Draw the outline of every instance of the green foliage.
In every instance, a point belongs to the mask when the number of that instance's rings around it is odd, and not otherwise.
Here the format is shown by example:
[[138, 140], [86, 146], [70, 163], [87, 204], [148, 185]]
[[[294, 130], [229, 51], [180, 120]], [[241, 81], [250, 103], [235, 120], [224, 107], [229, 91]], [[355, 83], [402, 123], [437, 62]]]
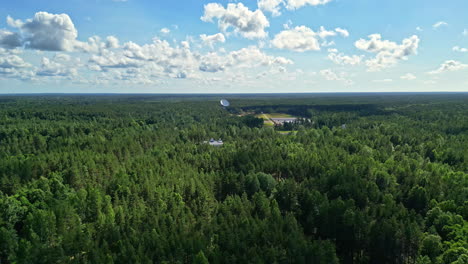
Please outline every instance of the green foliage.
[[203, 252], [204, 251], [200, 251], [195, 257], [193, 261], [193, 264], [209, 264], [209, 262], [207, 258], [205, 256]]
[[[279, 97], [237, 96], [229, 99], [234, 107], [224, 109], [218, 106], [218, 98], [204, 97], [122, 95], [118, 96], [12, 96], [0, 103], [0, 263], [344, 263], [459, 264], [468, 262], [468, 112], [466, 95], [408, 95], [299, 96]], [[288, 125], [298, 133], [283, 135], [262, 126], [262, 120], [244, 113], [286, 113], [300, 117], [298, 122]], [[218, 148], [202, 143], [211, 138], [222, 138], [224, 145]]]

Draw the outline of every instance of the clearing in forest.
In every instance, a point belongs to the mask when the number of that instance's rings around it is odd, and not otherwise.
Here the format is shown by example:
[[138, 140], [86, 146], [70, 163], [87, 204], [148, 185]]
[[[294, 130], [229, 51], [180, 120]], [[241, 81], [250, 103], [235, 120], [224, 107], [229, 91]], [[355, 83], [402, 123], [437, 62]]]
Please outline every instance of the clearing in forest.
[[264, 121], [264, 126], [267, 127], [272, 127], [276, 124], [274, 123], [281, 124], [286, 121], [287, 122], [291, 122], [296, 120], [296, 117], [293, 116], [288, 114], [282, 113], [262, 113], [255, 116], [258, 118], [262, 118]]

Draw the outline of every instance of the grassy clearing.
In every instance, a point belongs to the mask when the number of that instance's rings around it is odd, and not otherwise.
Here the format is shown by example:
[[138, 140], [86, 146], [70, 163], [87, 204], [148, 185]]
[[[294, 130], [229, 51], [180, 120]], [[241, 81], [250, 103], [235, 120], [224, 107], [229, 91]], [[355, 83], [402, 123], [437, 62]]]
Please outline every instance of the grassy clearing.
[[264, 127], [273, 127], [274, 125], [274, 124], [270, 119], [270, 117], [266, 114], [259, 114], [254, 117], [261, 118], [264, 120]]
[[273, 118], [294, 118], [294, 116], [288, 114], [282, 113], [264, 113], [262, 114], [258, 114], [254, 117], [261, 118], [264, 120], [264, 127], [274, 127], [274, 122], [270, 119]]
[[284, 135], [293, 135], [297, 134], [297, 131], [277, 131], [279, 134]]
[[294, 118], [294, 116], [288, 114], [282, 113], [272, 113], [268, 114], [265, 114], [269, 116], [269, 118]]

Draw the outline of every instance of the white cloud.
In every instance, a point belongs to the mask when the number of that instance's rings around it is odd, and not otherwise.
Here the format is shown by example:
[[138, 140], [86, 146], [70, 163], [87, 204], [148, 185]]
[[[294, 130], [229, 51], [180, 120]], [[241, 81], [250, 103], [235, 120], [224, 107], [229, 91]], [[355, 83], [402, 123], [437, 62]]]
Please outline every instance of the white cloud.
[[241, 50], [231, 52], [229, 55], [236, 64], [241, 67], [269, 66], [275, 64], [282, 65], [293, 64], [292, 61], [283, 57], [276, 57], [270, 56], [264, 53], [256, 47], [252, 46], [251, 47], [245, 48], [239, 49]]
[[468, 29], [464, 29], [464, 31], [462, 33], [463, 36], [468, 36]]
[[468, 49], [466, 48], [462, 48], [458, 46], [454, 46], [452, 50], [457, 52], [461, 52], [463, 53], [468, 52]]
[[452, 60], [447, 60], [436, 70], [429, 72], [429, 74], [440, 74], [445, 72], [456, 71], [462, 70], [468, 68], [468, 64], [464, 64], [458, 61]]
[[171, 32], [170, 29], [166, 28], [163, 28], [159, 31], [163, 34], [167, 34]]
[[285, 30], [277, 34], [272, 41], [273, 46], [279, 49], [283, 49], [292, 50], [297, 52], [301, 52], [313, 50], [320, 50], [320, 46], [315, 33], [309, 28], [305, 26], [298, 26], [293, 29], [289, 30]]
[[229, 28], [233, 28], [235, 33], [237, 33], [244, 37], [249, 39], [264, 38], [268, 35], [265, 29], [270, 26], [269, 22], [261, 10], [251, 11], [241, 3], [233, 4], [235, 3], [229, 3], [226, 8], [217, 3], [210, 3], [204, 6], [204, 16], [201, 17], [201, 20], [207, 22], [213, 22], [213, 19], [218, 19], [218, 26], [221, 31], [226, 33]]
[[119, 48], [119, 41], [116, 37], [112, 36], [108, 36], [106, 39], [106, 48]]
[[416, 79], [416, 76], [414, 74], [408, 73], [400, 77], [401, 79], [406, 80], [412, 80]]
[[223, 43], [226, 41], [225, 36], [221, 33], [216, 33], [218, 34], [210, 35], [206, 35], [204, 34], [200, 35], [200, 37], [204, 45], [208, 46], [212, 48], [213, 48], [215, 43]]
[[127, 57], [122, 54], [109, 51], [106, 50], [102, 55], [92, 55], [89, 60], [90, 64], [91, 62], [100, 67], [93, 67], [93, 69], [98, 70], [106, 70], [110, 68], [122, 68], [139, 67], [141, 64], [136, 60]]
[[63, 53], [58, 53], [54, 56], [54, 60], [57, 61], [67, 62], [71, 61], [71, 56], [67, 54]]
[[287, 0], [286, 7], [289, 10], [293, 10], [298, 9], [304, 6], [309, 5], [315, 6], [320, 5], [324, 5], [332, 1], [333, 0]]
[[[325, 40], [326, 38], [336, 36], [338, 32], [341, 36], [346, 36], [347, 31], [343, 29], [338, 28], [334, 31], [330, 31], [321, 26], [318, 32], [315, 32], [309, 28], [305, 26], [297, 26], [293, 29], [287, 29], [282, 31], [276, 35], [272, 41], [273, 46], [279, 49], [285, 49], [294, 51], [299, 52], [314, 50], [320, 50], [320, 45], [325, 47], [335, 45], [334, 41], [329, 42]], [[319, 38], [323, 40], [322, 44], [319, 44]]]
[[[273, 46], [280, 49], [285, 49], [292, 50], [298, 52], [302, 52], [312, 50], [320, 50], [320, 46], [327, 47], [335, 45], [335, 41], [326, 41], [326, 38], [336, 36], [338, 33], [344, 37], [348, 36], [349, 34], [346, 30], [338, 28], [333, 31], [326, 30], [322, 25], [318, 32], [314, 32], [309, 28], [305, 26], [298, 26], [293, 29], [289, 29], [289, 25], [285, 24], [286, 29], [277, 34], [274, 38], [272, 42]], [[319, 45], [319, 38], [323, 40]]]
[[350, 34], [349, 33], [346, 29], [336, 28], [335, 31], [344, 37], [349, 37]]
[[0, 57], [0, 68], [12, 69], [13, 68], [20, 68], [31, 67], [31, 64], [27, 63], [20, 57], [16, 55], [6, 55], [8, 56]]
[[49, 51], [72, 51], [74, 47], [78, 33], [70, 17], [66, 14], [52, 14], [45, 12], [37, 12], [34, 17], [23, 22], [19, 20], [13, 20], [10, 16], [7, 22], [10, 26], [14, 26], [20, 29], [25, 34], [24, 39], [27, 48]]
[[278, 16], [281, 15], [280, 8], [281, 10], [281, 4], [285, 4], [283, 0], [258, 0], [257, 5], [258, 3], [258, 8], [262, 10], [262, 11], [269, 12], [274, 16]]
[[[27, 80], [48, 81], [58, 81], [69, 80], [73, 83], [100, 84], [129, 83], [150, 84], [161, 83], [171, 78], [183, 79], [187, 78], [196, 81], [219, 79], [235, 82], [245, 82], [257, 75], [260, 70], [265, 71], [272, 75], [288, 72], [287, 66], [294, 63], [287, 58], [268, 55], [256, 45], [232, 51], [221, 49], [207, 53], [202, 53], [201, 45], [195, 45], [199, 50], [191, 50], [191, 43], [196, 41], [188, 37], [186, 41], [172, 42], [155, 38], [152, 43], [141, 45], [131, 42], [120, 45], [117, 37], [109, 36], [104, 39], [97, 36], [90, 37], [87, 41], [80, 41], [76, 40], [77, 32], [72, 22], [67, 15], [57, 15], [40, 12], [31, 19], [25, 21], [9, 19], [9, 24], [13, 24], [20, 28], [21, 35], [26, 42], [19, 42], [32, 49], [75, 52], [80, 51], [87, 53], [72, 57], [71, 54], [59, 52], [44, 58], [34, 66], [23, 61], [23, 59], [15, 54], [23, 49], [10, 49], [0, 48], [0, 78], [14, 78]], [[201, 35], [200, 38], [205, 45], [213, 47], [217, 43], [223, 43], [227, 40], [222, 32], [212, 35]], [[221, 20], [230, 21], [231, 15], [228, 5]], [[243, 25], [236, 28], [229, 26], [240, 34], [247, 34]], [[2, 41], [4, 35], [12, 35], [7, 31], [1, 31]], [[328, 34], [324, 28], [321, 33], [325, 38]], [[67, 28], [71, 30], [71, 34], [63, 33]], [[247, 14], [261, 14], [259, 10]], [[254, 19], [250, 17], [246, 23]], [[243, 5], [233, 5], [238, 8]], [[44, 54], [39, 51], [35, 54]], [[244, 13], [240, 12], [243, 18]]]
[[12, 32], [0, 29], [0, 47], [8, 48], [10, 49], [18, 47], [22, 45], [20, 35], [17, 33]]
[[233, 51], [225, 55], [221, 55], [216, 53], [210, 53], [206, 55], [201, 57], [199, 69], [204, 72], [214, 72], [223, 71], [229, 68], [251, 68], [276, 66], [280, 66], [293, 64], [292, 61], [283, 57], [275, 57], [267, 55], [255, 46], [250, 46], [252, 47], [245, 48], [235, 51]]
[[416, 26], [416, 30], [420, 32], [424, 31], [423, 30], [422, 28], [418, 26], [417, 28]]
[[292, 24], [293, 24], [291, 20], [287, 20], [289, 21], [285, 21], [287, 22], [283, 24], [283, 29], [287, 29], [286, 30], [291, 28]]
[[268, 12], [272, 14], [272, 16], [277, 16], [281, 15], [281, 10], [283, 6], [287, 9], [291, 11], [291, 10], [295, 10], [305, 6], [309, 5], [313, 6], [324, 5], [332, 1], [333, 0], [257, 0], [257, 4], [259, 9], [263, 11]]
[[334, 49], [329, 49], [328, 59], [339, 65], [359, 65], [361, 64], [364, 57], [364, 56], [353, 55], [351, 56], [344, 55], [343, 53], [338, 53], [338, 50]]
[[89, 53], [101, 53], [106, 47], [106, 43], [102, 42], [100, 37], [96, 36], [89, 37], [87, 42], [76, 41], [74, 45], [74, 50], [77, 51], [81, 51]]
[[60, 76], [64, 77], [71, 76], [75, 76], [77, 75], [77, 71], [75, 68], [67, 66], [55, 61], [51, 60], [47, 58], [43, 57], [42, 60], [41, 66], [36, 73], [37, 76], [50, 76], [48, 77], [56, 76]]
[[320, 38], [324, 39], [328, 37], [336, 36], [337, 33], [335, 31], [331, 31], [327, 30], [322, 26], [321, 25], [319, 32], [318, 30], [317, 34]]
[[323, 41], [320, 45], [323, 47], [328, 47], [336, 45], [337, 44], [333, 41], [327, 42], [329, 41]]
[[21, 28], [24, 23], [19, 19], [16, 19], [16, 20], [9, 16], [7, 16], [7, 24], [12, 27], [17, 28]]
[[447, 25], [449, 24], [444, 21], [440, 21], [438, 22], [433, 25], [434, 30], [435, 29], [437, 29], [443, 26], [449, 26]]
[[381, 80], [373, 80], [373, 82], [378, 83], [388, 83], [393, 82], [393, 79], [383, 79]]
[[345, 72], [341, 72], [340, 74], [335, 73], [333, 70], [329, 69], [324, 69], [319, 72], [322, 77], [326, 80], [331, 81], [339, 81], [343, 82], [347, 85], [352, 85], [353, 83], [353, 81], [347, 78], [347, 74]]
[[412, 55], [417, 54], [417, 50], [419, 45], [419, 40], [418, 36], [414, 35], [410, 37], [403, 40], [401, 45], [394, 42], [386, 40], [382, 40], [381, 34], [373, 34], [369, 36], [369, 40], [361, 39], [355, 42], [355, 45], [358, 49], [376, 54], [375, 58], [367, 60], [366, 63], [369, 71], [379, 71], [385, 68], [392, 66], [396, 64], [401, 60], [407, 60], [408, 56]]

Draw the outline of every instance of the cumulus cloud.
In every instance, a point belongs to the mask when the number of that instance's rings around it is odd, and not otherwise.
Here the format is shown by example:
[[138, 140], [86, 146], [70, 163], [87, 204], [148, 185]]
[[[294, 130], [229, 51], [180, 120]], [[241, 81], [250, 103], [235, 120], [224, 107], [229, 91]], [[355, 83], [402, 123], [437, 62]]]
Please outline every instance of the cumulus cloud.
[[401, 60], [407, 60], [408, 56], [417, 54], [417, 50], [419, 45], [419, 40], [418, 36], [414, 35], [410, 37], [403, 40], [401, 44], [386, 40], [382, 40], [381, 34], [374, 34], [370, 35], [368, 40], [362, 39], [355, 42], [355, 47], [361, 50], [373, 53], [376, 53], [376, 57], [365, 61], [369, 71], [379, 71], [385, 68], [392, 66], [396, 64]]
[[258, 8], [262, 10], [262, 11], [269, 12], [274, 16], [278, 16], [281, 15], [280, 8], [281, 10], [281, 5], [285, 3], [284, 2], [283, 0], [258, 0], [257, 5], [258, 3]]
[[255, 46], [252, 46], [247, 48], [243, 48], [239, 50], [230, 52], [230, 53], [221, 55], [216, 53], [210, 53], [205, 56], [202, 56], [200, 60], [200, 65], [199, 70], [206, 72], [214, 72], [223, 71], [228, 68], [248, 68], [265, 67], [277, 65], [280, 66], [293, 64], [292, 61], [283, 57], [276, 57], [268, 55], [263, 52]]
[[17, 33], [12, 32], [0, 29], [0, 47], [6, 48], [10, 49], [18, 47], [22, 45], [20, 35]]
[[213, 48], [215, 43], [223, 43], [227, 40], [225, 40], [225, 36], [221, 33], [219, 33], [212, 35], [208, 35], [204, 34], [200, 35], [200, 39], [202, 40], [203, 44], [212, 48]]
[[461, 52], [463, 53], [468, 52], [468, 49], [466, 48], [462, 48], [458, 46], [454, 46], [452, 50], [457, 52]]
[[34, 17], [23, 22], [20, 20], [15, 20], [10, 17], [7, 22], [11, 26], [19, 28], [24, 34], [24, 39], [27, 48], [49, 51], [72, 51], [74, 47], [78, 33], [70, 17], [66, 14], [52, 14], [45, 12], [37, 12]]
[[70, 17], [66, 14], [52, 14], [45, 12], [37, 12], [34, 17], [23, 22], [19, 19], [15, 20], [8, 16], [7, 23], [11, 26], [19, 29], [21, 34], [0, 30], [0, 45], [8, 48], [12, 48], [20, 46], [24, 44], [26, 48], [47, 51], [82, 51], [92, 53], [98, 53], [107, 48], [119, 48], [118, 38], [112, 36], [108, 36], [105, 42], [101, 41], [100, 37], [96, 36], [90, 37], [87, 42], [82, 42], [77, 40], [78, 33]]
[[408, 73], [400, 77], [401, 79], [406, 80], [412, 80], [416, 79], [416, 76], [414, 74]]
[[51, 60], [43, 56], [41, 66], [36, 73], [37, 76], [46, 76], [50, 77], [57, 76], [65, 77], [70, 76], [70, 77], [75, 76], [77, 75], [77, 71], [75, 68], [67, 66], [56, 61]]
[[447, 60], [436, 70], [429, 72], [429, 74], [440, 74], [445, 72], [456, 71], [462, 70], [468, 68], [468, 64], [464, 64], [458, 61], [452, 60]]
[[0, 68], [9, 69], [18, 68], [22, 68], [31, 67], [31, 64], [27, 63], [20, 57], [16, 55], [6, 55], [8, 56], [0, 57]]
[[119, 42], [119, 41], [116, 37], [112, 36], [107, 36], [106, 41], [102, 41], [100, 37], [98, 36], [93, 36], [89, 38], [88, 38], [87, 42], [76, 41], [74, 45], [74, 51], [80, 51], [90, 53], [100, 54], [104, 52], [105, 52], [106, 49], [115, 49], [120, 47]]
[[382, 79], [380, 80], [373, 80], [373, 82], [378, 83], [388, 83], [393, 82], [393, 79]]
[[449, 24], [444, 21], [440, 21], [438, 22], [433, 25], [434, 30], [435, 29], [437, 29], [443, 26], [449, 26], [447, 25]]
[[243, 67], [269, 66], [273, 64], [284, 65], [293, 64], [292, 61], [283, 57], [274, 57], [266, 54], [256, 47], [252, 45], [251, 47], [245, 48], [240, 49], [240, 50], [229, 53], [229, 57], [233, 60], [236, 65]]
[[468, 29], [464, 29], [464, 31], [462, 33], [463, 36], [468, 36]]
[[330, 46], [336, 44], [333, 42], [329, 42], [325, 41], [321, 44], [319, 44], [319, 39], [325, 40], [326, 38], [336, 36], [338, 32], [343, 35], [343, 29], [340, 29], [333, 31], [326, 30], [322, 25], [319, 30], [320, 31], [315, 32], [311, 29], [305, 26], [298, 26], [293, 29], [287, 29], [282, 31], [276, 35], [272, 41], [273, 46], [279, 49], [285, 49], [294, 51], [299, 52], [314, 50], [320, 50], [320, 46]]
[[188, 45], [185, 45], [173, 47], [165, 40], [154, 38], [152, 43], [141, 46], [132, 42], [129, 42], [124, 45], [124, 55], [128, 58], [143, 61], [147, 61], [152, 62], [156, 68], [162, 70], [162, 72], [170, 77], [179, 78], [183, 78], [190, 77], [195, 70], [200, 55], [194, 53], [190, 50]]
[[207, 22], [213, 22], [214, 18], [218, 20], [218, 26], [221, 31], [226, 33], [229, 28], [233, 28], [233, 31], [248, 39], [265, 38], [267, 35], [265, 28], [269, 27], [269, 22], [261, 10], [252, 11], [241, 3], [233, 4], [235, 3], [229, 3], [226, 8], [217, 3], [210, 3], [204, 6], [204, 14], [201, 18], [202, 21]]
[[286, 7], [289, 10], [295, 10], [307, 5], [315, 6], [320, 5], [324, 5], [332, 1], [333, 0], [287, 0]]
[[127, 57], [120, 53], [115, 53], [111, 51], [106, 51], [101, 55], [92, 55], [89, 59], [89, 63], [93, 63], [98, 67], [94, 67], [91, 69], [98, 70], [107, 70], [110, 68], [124, 68], [139, 67], [141, 64], [137, 61], [133, 59]]
[[325, 5], [333, 0], [258, 0], [257, 3], [259, 9], [265, 12], [268, 12], [272, 14], [272, 16], [277, 16], [281, 15], [281, 10], [283, 6], [288, 10], [292, 11], [303, 7], [308, 5], [312, 6]]
[[102, 42], [100, 37], [98, 36], [93, 36], [89, 38], [87, 42], [76, 41], [74, 45], [74, 50], [79, 51], [87, 52], [88, 53], [101, 53], [106, 47], [106, 43]]
[[321, 38], [324, 39], [328, 37], [336, 36], [337, 33], [334, 31], [332, 31], [326, 30], [322, 25], [319, 30], [316, 34]]
[[282, 57], [275, 57], [266, 54], [257, 47], [253, 46], [225, 53], [211, 52], [203, 55], [196, 52], [191, 51], [188, 46], [172, 46], [166, 41], [155, 38], [152, 43], [141, 46], [132, 42], [125, 43], [122, 54], [111, 53], [104, 56], [93, 56], [91, 60], [101, 68], [105, 69], [111, 67], [139, 67], [138, 62], [144, 63], [140, 67], [146, 67], [149, 63], [153, 68], [153, 72], [158, 72], [162, 75], [174, 78], [194, 78], [200, 72], [213, 73], [226, 71], [235, 68], [246, 68], [267, 67], [287, 65], [293, 63], [292, 61]]
[[12, 18], [12, 17], [8, 15], [7, 18], [7, 24], [12, 27], [16, 28], [20, 28], [24, 23], [19, 19], [16, 19], [16, 20]]
[[293, 29], [282, 31], [276, 35], [272, 41], [273, 46], [279, 49], [283, 49], [292, 50], [297, 52], [301, 52], [313, 50], [320, 50], [320, 46], [318, 41], [316, 37], [318, 35], [309, 28], [305, 26], [298, 26]]
[[349, 33], [346, 29], [338, 28], [336, 28], [335, 31], [344, 37], [349, 37], [350, 34]]
[[341, 72], [340, 74], [334, 72], [333, 70], [329, 69], [324, 69], [319, 72], [322, 77], [326, 80], [331, 81], [339, 81], [343, 82], [347, 85], [352, 85], [353, 83], [353, 81], [348, 78], [347, 79], [347, 75], [345, 72]]
[[351, 56], [344, 55], [343, 53], [338, 53], [338, 50], [334, 49], [329, 49], [328, 59], [335, 63], [335, 64], [342, 65], [357, 65], [361, 64], [364, 57], [364, 56], [353, 55]]
[[171, 32], [170, 29], [166, 28], [162, 28], [160, 31], [161, 33], [166, 34], [170, 33]]
[[54, 56], [54, 60], [59, 61], [67, 62], [71, 61], [71, 56], [67, 54], [63, 53], [58, 53]]
[[227, 67], [231, 65], [226, 61], [221, 58], [217, 53], [210, 53], [206, 55], [202, 58], [202, 59], [199, 66], [199, 70], [205, 72], [210, 72], [214, 73], [215, 72], [224, 71]]
[[112, 36], [108, 36], [106, 39], [106, 48], [119, 48], [119, 41], [116, 37]]
[[[57, 15], [39, 11], [33, 18], [22, 21], [9, 18], [7, 23], [19, 29], [19, 35], [5, 30], [0, 31], [0, 73], [2, 78], [18, 78], [22, 76], [29, 80], [70, 80], [75, 83], [100, 84], [118, 82], [152, 84], [162, 81], [166, 78], [186, 79], [199, 80], [216, 78], [237, 81], [252, 74], [257, 74], [257, 70], [261, 69], [272, 74], [287, 72], [286, 66], [294, 63], [287, 58], [268, 55], [257, 46], [252, 46], [232, 51], [227, 51], [223, 49], [206, 53], [191, 49], [190, 42], [195, 41], [189, 38], [185, 41], [174, 43], [156, 38], [150, 43], [142, 45], [131, 42], [120, 44], [118, 39], [114, 35], [103, 38], [96, 36], [91, 37], [84, 41], [77, 40], [77, 32], [70, 18], [65, 14]], [[217, 19], [221, 29], [233, 31], [245, 37], [265, 35], [264, 29], [269, 23], [260, 10], [252, 11], [240, 4], [229, 4], [226, 8], [219, 6], [222, 10], [223, 14], [207, 12], [206, 17]], [[20, 57], [16, 55], [22, 49], [11, 49], [19, 44], [27, 48], [48, 51], [59, 51], [53, 56], [43, 57], [39, 65], [34, 66], [26, 62]], [[199, 35], [204, 45], [212, 47], [217, 43], [223, 43], [227, 40], [224, 33], [219, 33], [212, 35]], [[65, 52], [78, 52], [87, 52], [76, 59]], [[317, 33], [317, 38], [320, 38], [319, 33], [325, 37], [331, 34], [324, 29]], [[10, 44], [12, 36], [17, 36], [19, 40], [16, 44]], [[85, 78], [80, 77], [78, 72], [82, 70], [87, 73]], [[256, 20], [261, 22], [259, 28], [253, 25]], [[81, 59], [87, 56], [82, 64]]]

